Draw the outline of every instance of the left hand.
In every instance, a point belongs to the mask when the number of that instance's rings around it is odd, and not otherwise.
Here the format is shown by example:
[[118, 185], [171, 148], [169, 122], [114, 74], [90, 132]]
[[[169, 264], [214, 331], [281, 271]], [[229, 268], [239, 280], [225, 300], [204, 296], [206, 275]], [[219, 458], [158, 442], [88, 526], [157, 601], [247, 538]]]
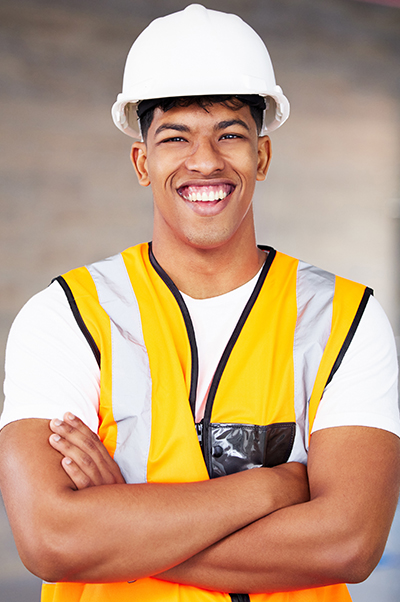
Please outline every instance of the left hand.
[[91, 431], [82, 421], [68, 411], [64, 416], [64, 421], [57, 419], [51, 420], [49, 425], [53, 433], [49, 439], [50, 445], [64, 456], [61, 462], [63, 469], [71, 479], [77, 489], [83, 489], [94, 486], [116, 484], [123, 484], [125, 481], [116, 462], [112, 459], [107, 450], [96, 434]]

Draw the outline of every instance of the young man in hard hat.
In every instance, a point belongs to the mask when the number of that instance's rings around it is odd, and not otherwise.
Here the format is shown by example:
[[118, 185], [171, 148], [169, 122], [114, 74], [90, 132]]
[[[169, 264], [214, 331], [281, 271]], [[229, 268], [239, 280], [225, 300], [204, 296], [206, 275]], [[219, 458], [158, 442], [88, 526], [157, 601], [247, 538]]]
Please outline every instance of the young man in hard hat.
[[[132, 160], [141, 186], [151, 185], [155, 204], [153, 241], [60, 277], [26, 306], [15, 323], [9, 342], [5, 407], [0, 438], [2, 490], [18, 548], [28, 568], [45, 579], [43, 601], [217, 601], [345, 601], [351, 599], [343, 583], [363, 580], [380, 559], [396, 506], [399, 484], [399, 421], [396, 391], [396, 358], [390, 326], [368, 289], [255, 243], [252, 204], [255, 181], [265, 179], [270, 159], [269, 133], [288, 117], [289, 105], [275, 81], [267, 51], [258, 36], [237, 17], [193, 6], [152, 23], [133, 45], [126, 68], [123, 92], [112, 111], [119, 128], [138, 138], [137, 108], [143, 139], [133, 143]], [[193, 45], [193, 33], [216, 44]]]

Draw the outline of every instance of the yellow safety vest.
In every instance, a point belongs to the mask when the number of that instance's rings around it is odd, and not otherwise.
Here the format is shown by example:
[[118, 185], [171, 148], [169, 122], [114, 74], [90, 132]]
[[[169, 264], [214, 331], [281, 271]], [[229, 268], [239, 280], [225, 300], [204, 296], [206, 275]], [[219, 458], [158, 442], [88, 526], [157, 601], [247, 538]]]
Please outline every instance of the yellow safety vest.
[[[194, 418], [198, 372], [197, 348], [191, 319], [180, 292], [152, 255], [151, 244], [141, 244], [103, 261], [72, 271], [57, 279], [65, 291], [72, 310], [101, 367], [99, 426], [99, 436], [120, 467], [127, 483], [200, 481], [258, 466], [274, 466], [290, 460], [306, 462], [309, 436], [323, 390], [338, 368], [360, 320], [371, 290], [265, 247], [268, 256], [257, 283], [222, 356], [211, 385], [203, 421], [196, 425]], [[87, 584], [63, 583], [42, 585], [42, 602], [125, 602], [136, 600], [143, 602], [214, 602], [218, 601], [285, 602], [350, 602], [346, 585], [337, 585], [294, 592], [242, 595], [208, 591], [146, 577], [131, 583]]]

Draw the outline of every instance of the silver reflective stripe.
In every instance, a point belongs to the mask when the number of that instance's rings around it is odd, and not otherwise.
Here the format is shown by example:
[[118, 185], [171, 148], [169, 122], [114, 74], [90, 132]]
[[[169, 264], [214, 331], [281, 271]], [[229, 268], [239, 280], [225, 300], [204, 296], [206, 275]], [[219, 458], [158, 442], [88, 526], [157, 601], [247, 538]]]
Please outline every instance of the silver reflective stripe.
[[300, 261], [298, 266], [297, 279], [297, 320], [294, 337], [294, 387], [296, 422], [298, 426], [294, 448], [299, 453], [301, 448], [306, 451], [308, 447], [308, 406], [317, 373], [331, 330], [332, 323], [333, 301], [335, 286], [335, 275]]
[[117, 255], [87, 266], [96, 286], [100, 304], [110, 318], [111, 326], [112, 358], [112, 402], [114, 418], [117, 424], [117, 444], [114, 456], [127, 483], [141, 483], [147, 481], [147, 468], [151, 431], [151, 381], [148, 354], [145, 346], [139, 308], [122, 256]]

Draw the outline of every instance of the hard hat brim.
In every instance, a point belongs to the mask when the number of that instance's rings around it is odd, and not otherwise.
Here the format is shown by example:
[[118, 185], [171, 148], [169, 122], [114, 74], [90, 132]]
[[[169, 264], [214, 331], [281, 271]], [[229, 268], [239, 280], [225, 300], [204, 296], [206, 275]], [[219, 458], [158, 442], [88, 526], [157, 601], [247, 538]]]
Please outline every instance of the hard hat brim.
[[[133, 99], [122, 94], [119, 94], [115, 103], [113, 104], [111, 112], [113, 121], [117, 128], [127, 135], [135, 139], [142, 139], [140, 128], [140, 123], [136, 113], [138, 104], [143, 99]], [[288, 119], [290, 112], [290, 105], [279, 86], [275, 86], [275, 90], [271, 93], [267, 94], [259, 94], [267, 100], [267, 106], [263, 113], [263, 118], [262, 127], [259, 136], [264, 136], [277, 129]], [[212, 94], [221, 94], [219, 92]], [[235, 95], [239, 94], [236, 91]]]

